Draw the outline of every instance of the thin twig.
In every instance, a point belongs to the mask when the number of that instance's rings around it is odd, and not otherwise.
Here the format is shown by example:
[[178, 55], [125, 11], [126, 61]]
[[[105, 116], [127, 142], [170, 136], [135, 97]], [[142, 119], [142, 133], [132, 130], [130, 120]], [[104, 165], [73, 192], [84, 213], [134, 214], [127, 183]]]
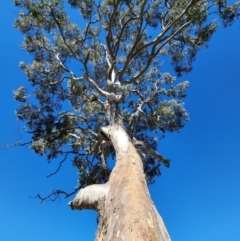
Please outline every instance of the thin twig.
[[59, 164], [58, 168], [56, 169], [57, 170], [52, 173], [46, 176], [47, 177], [53, 176], [54, 175], [59, 171], [61, 167], [63, 162], [65, 162], [67, 157], [69, 153], [66, 153], [64, 158]]

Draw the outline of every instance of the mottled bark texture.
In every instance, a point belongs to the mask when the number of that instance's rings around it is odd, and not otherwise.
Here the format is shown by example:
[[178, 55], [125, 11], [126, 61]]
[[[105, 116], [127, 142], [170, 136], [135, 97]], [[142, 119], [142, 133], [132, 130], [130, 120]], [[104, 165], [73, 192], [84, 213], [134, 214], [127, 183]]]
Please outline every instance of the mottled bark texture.
[[171, 240], [165, 226], [154, 205], [150, 197], [147, 187], [143, 170], [143, 166], [141, 158], [124, 128], [118, 124], [114, 124], [107, 127], [102, 128], [103, 133], [111, 140], [116, 152], [116, 164], [107, 183], [102, 185], [93, 185], [81, 190], [74, 200], [70, 204], [73, 209], [79, 209], [88, 208], [93, 209], [99, 212], [100, 218], [96, 240], [99, 241], [115, 241], [119, 240], [132, 241], [167, 241]]

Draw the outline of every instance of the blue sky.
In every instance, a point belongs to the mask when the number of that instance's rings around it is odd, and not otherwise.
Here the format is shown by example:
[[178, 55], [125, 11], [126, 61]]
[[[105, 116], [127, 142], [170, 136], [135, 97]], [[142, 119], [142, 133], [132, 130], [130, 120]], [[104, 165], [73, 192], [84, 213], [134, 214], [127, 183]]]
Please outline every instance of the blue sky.
[[[240, 22], [227, 29], [219, 29], [209, 44], [209, 48], [202, 50], [199, 54], [192, 73], [183, 77], [191, 82], [185, 106], [190, 114], [190, 120], [179, 134], [168, 134], [166, 138], [160, 142], [160, 150], [163, 155], [171, 159], [171, 169], [162, 168], [162, 176], [158, 178], [155, 184], [149, 187], [152, 198], [164, 220], [173, 241], [227, 241], [238, 241], [240, 232], [240, 91]], [[77, 173], [70, 163], [64, 163], [64, 167], [57, 175], [46, 179], [46, 175], [55, 170], [57, 163], [47, 164], [44, 158], [37, 157], [28, 147], [4, 149], [0, 151], [0, 188], [1, 192], [0, 207], [0, 240], [9, 241], [53, 241], [78, 240], [89, 241], [94, 239], [97, 226], [96, 215], [93, 211], [71, 211], [67, 204], [72, 198], [53, 203], [49, 202], [42, 204], [37, 200], [28, 197], [37, 193], [46, 194], [56, 188], [64, 188], [70, 191], [77, 183]], [[17, 122], [14, 112], [18, 104], [13, 99], [13, 91], [28, 81], [17, 66], [21, 60], [26, 60], [27, 56], [19, 47], [23, 37], [16, 29], [12, 28], [13, 19], [17, 17], [17, 10], [11, 1], [0, 1], [0, 29], [1, 33], [0, 56], [1, 81], [0, 96], [0, 146], [13, 141], [19, 137], [17, 130], [23, 123]]]

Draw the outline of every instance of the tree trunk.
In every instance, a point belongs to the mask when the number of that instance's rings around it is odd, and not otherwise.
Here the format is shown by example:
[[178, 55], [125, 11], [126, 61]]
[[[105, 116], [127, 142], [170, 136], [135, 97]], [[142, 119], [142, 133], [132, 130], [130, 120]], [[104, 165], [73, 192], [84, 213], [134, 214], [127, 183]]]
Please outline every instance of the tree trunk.
[[116, 152], [116, 164], [112, 171], [109, 180], [106, 184], [98, 185], [92, 185], [81, 190], [74, 200], [70, 204], [73, 209], [79, 209], [88, 208], [97, 210], [99, 212], [100, 218], [96, 240], [99, 241], [115, 241], [119, 240], [132, 241], [171, 241], [162, 219], [158, 213], [150, 197], [147, 187], [143, 170], [143, 166], [141, 158], [126, 132], [120, 125], [115, 124], [107, 127], [103, 127], [102, 130], [104, 133], [112, 142]]

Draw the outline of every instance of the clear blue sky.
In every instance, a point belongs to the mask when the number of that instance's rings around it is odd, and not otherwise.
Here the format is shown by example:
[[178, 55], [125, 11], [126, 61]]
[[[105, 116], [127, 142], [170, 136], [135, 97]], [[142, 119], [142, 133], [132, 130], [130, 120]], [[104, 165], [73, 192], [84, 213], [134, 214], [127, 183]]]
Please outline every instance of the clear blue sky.
[[[240, 89], [240, 23], [236, 23], [231, 29], [220, 29], [210, 42], [209, 48], [201, 51], [195, 63], [193, 73], [183, 77], [191, 82], [186, 102], [186, 106], [191, 118], [183, 130], [178, 134], [169, 134], [160, 144], [160, 150], [163, 155], [171, 159], [171, 166], [169, 170], [163, 167], [162, 175], [150, 189], [151, 196], [166, 224], [173, 241], [238, 241], [240, 236]], [[92, 211], [71, 211], [67, 204], [72, 199], [54, 203], [48, 202], [41, 205], [39, 201], [27, 198], [39, 192], [45, 194], [56, 188], [64, 188], [70, 191], [77, 183], [76, 171], [70, 163], [65, 163], [64, 167], [57, 176], [46, 179], [46, 175], [55, 170], [57, 163], [47, 164], [44, 158], [37, 157], [30, 149], [22, 147], [0, 150], [0, 188], [1, 192], [0, 207], [0, 240], [7, 241], [54, 241], [77, 240], [90, 241], [94, 239], [97, 226], [96, 221], [96, 214]], [[11, 1], [0, 1], [0, 29], [1, 33], [0, 56], [1, 81], [0, 96], [0, 146], [18, 138], [17, 128], [24, 124], [17, 121], [13, 111], [18, 107], [12, 96], [13, 90], [26, 83], [26, 78], [18, 67], [20, 61], [26, 59], [26, 54], [19, 48], [22, 38], [21, 34], [12, 27], [13, 19], [17, 17], [17, 11]]]

